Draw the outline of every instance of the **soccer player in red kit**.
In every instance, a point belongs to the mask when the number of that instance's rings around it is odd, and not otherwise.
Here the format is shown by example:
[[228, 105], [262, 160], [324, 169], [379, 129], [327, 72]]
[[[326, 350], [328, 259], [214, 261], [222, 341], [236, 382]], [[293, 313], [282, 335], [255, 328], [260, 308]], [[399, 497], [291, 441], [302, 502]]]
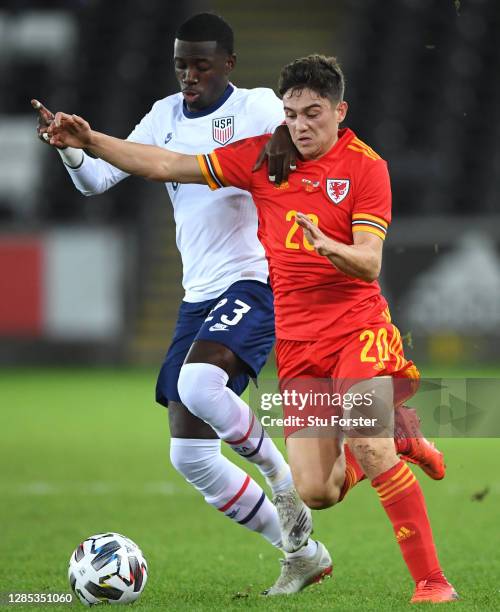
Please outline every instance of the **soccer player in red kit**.
[[[270, 185], [264, 168], [253, 172], [253, 166], [269, 135], [246, 139], [205, 155], [185, 156], [157, 148], [121, 141], [92, 131], [80, 117], [58, 114], [50, 132], [53, 144], [83, 147], [126, 171], [155, 180], [204, 183], [215, 189], [231, 185], [251, 192], [258, 211], [259, 236], [267, 255], [275, 301], [278, 370], [281, 381], [329, 379], [346, 391], [364, 396], [368, 389], [379, 407], [400, 404], [405, 398], [395, 381], [405, 381], [406, 397], [411, 395], [419, 374], [414, 365], [404, 357], [400, 333], [391, 322], [388, 307], [376, 279], [380, 273], [383, 243], [391, 218], [390, 185], [386, 162], [349, 129], [338, 129], [347, 113], [343, 75], [335, 59], [316, 55], [296, 60], [282, 69], [279, 87], [291, 136], [302, 158], [285, 185]], [[391, 523], [406, 564], [417, 586], [412, 601], [449, 602], [459, 597], [444, 577], [438, 560], [422, 490], [410, 468], [398, 458], [392, 437], [357, 435], [348, 429], [345, 455], [341, 436], [320, 436], [315, 429], [304, 433], [304, 423], [286, 429], [288, 457], [297, 491], [311, 508], [326, 508], [341, 500], [352, 486], [365, 477], [369, 478]]]

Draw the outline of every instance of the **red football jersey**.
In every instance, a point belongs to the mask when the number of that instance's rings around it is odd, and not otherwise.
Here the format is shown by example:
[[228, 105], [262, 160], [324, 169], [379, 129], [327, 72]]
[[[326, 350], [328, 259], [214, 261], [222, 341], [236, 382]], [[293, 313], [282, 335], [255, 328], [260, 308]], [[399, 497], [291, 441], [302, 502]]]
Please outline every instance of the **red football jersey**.
[[295, 220], [296, 211], [304, 213], [329, 237], [345, 244], [353, 244], [353, 232], [360, 231], [372, 232], [384, 240], [391, 217], [391, 194], [387, 163], [348, 129], [341, 129], [335, 145], [321, 158], [298, 163], [288, 182], [278, 187], [269, 182], [265, 165], [257, 173], [252, 170], [259, 153], [271, 136], [265, 135], [239, 141], [206, 155], [199, 155], [198, 160], [208, 185], [213, 189], [231, 185], [249, 191], [257, 207], [259, 223], [258, 236], [264, 247], [269, 264], [271, 283], [275, 298], [276, 333], [278, 338], [294, 340], [311, 340], [323, 336], [337, 337], [347, 333], [383, 310], [387, 305], [376, 281], [370, 283], [350, 277], [336, 269], [327, 258], [316, 253]]

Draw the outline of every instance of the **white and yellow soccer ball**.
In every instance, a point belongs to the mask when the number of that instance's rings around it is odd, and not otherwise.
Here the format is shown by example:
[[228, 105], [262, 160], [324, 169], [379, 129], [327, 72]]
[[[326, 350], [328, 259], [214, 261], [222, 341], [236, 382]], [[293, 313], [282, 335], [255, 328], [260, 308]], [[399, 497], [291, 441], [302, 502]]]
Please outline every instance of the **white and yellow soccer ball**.
[[69, 563], [68, 575], [71, 587], [75, 594], [83, 604], [89, 606], [101, 603], [120, 604], [127, 604], [137, 600], [146, 585], [148, 573], [147, 563], [141, 550], [133, 541], [120, 534], [111, 532], [94, 535], [88, 538], [79, 545], [72, 554]]

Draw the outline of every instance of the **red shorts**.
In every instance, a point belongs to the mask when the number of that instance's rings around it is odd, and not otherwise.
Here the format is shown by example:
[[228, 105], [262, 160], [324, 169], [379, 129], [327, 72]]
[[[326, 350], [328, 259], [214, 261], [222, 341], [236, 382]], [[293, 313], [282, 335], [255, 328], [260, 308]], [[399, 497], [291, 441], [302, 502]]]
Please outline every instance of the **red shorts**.
[[[420, 375], [415, 365], [404, 357], [401, 335], [397, 327], [391, 323], [389, 314], [387, 309], [367, 325], [350, 333], [343, 332], [341, 336], [310, 341], [278, 340], [276, 346], [276, 353], [278, 373], [281, 389], [296, 389], [303, 392], [313, 386], [315, 392], [346, 393], [357, 381], [371, 379], [377, 376], [393, 376], [397, 381], [394, 387], [394, 400], [396, 405], [400, 405], [416, 392]], [[284, 402], [284, 415], [287, 422], [296, 421], [285, 426], [285, 438], [294, 432], [310, 426], [304, 419], [286, 419], [286, 417], [297, 415], [297, 410]], [[308, 414], [325, 416], [325, 410], [318, 406], [307, 405]]]

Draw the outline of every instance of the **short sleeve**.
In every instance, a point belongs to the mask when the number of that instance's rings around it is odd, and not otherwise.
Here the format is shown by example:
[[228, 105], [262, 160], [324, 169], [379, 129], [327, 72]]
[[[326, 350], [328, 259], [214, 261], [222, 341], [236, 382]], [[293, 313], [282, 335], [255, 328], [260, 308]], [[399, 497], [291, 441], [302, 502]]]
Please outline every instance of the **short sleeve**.
[[224, 187], [233, 186], [249, 192], [253, 175], [252, 171], [259, 153], [269, 138], [269, 136], [262, 136], [244, 139], [223, 147], [219, 148], [208, 154], [196, 156], [204, 177], [210, 189], [215, 190]]
[[281, 125], [284, 122], [285, 118], [283, 107], [283, 103], [271, 90], [271, 93], [266, 101], [266, 107], [263, 111], [267, 120], [267, 124], [265, 132], [269, 133], [273, 133], [277, 126]]
[[276, 96], [275, 92], [270, 88], [256, 88], [248, 90], [248, 94], [245, 100], [245, 111], [251, 119], [252, 126], [255, 135], [266, 134], [272, 134], [278, 126], [284, 122], [285, 118], [282, 100]]
[[390, 180], [386, 162], [382, 158], [375, 160], [368, 160], [361, 170], [361, 177], [357, 186], [352, 212], [352, 233], [363, 231], [372, 233], [384, 240], [391, 220], [391, 193]]
[[152, 110], [144, 116], [140, 122], [140, 123], [136, 125], [133, 131], [128, 135], [127, 140], [133, 142], [145, 144], [155, 144], [152, 127], [152, 114], [153, 110]]

